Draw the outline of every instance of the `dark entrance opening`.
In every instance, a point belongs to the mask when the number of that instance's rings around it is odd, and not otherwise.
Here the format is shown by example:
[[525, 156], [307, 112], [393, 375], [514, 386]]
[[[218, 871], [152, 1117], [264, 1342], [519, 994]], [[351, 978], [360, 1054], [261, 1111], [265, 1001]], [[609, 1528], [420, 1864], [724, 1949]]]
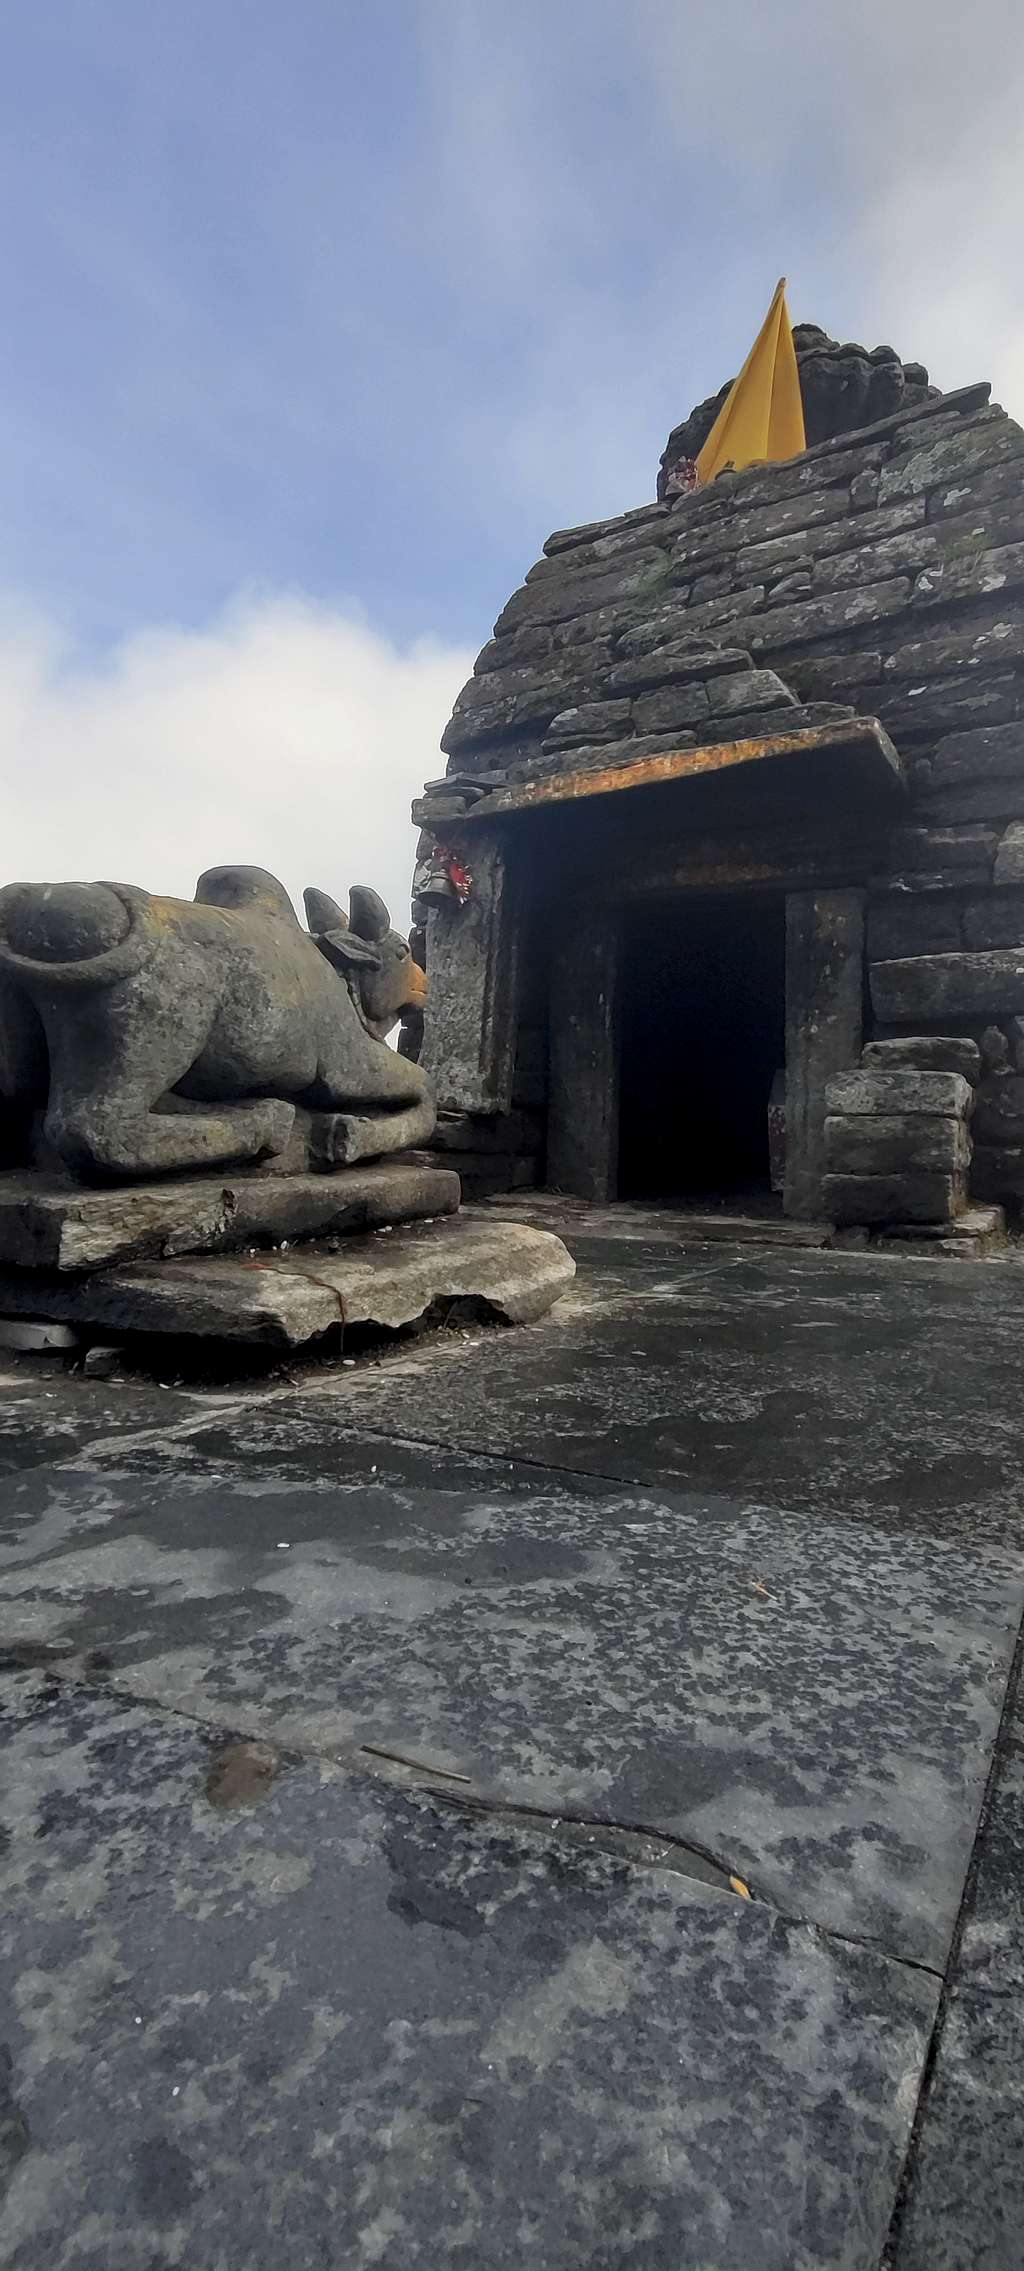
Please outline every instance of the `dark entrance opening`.
[[618, 1194], [622, 1198], [701, 1199], [708, 1205], [745, 1199], [766, 1206], [770, 1201], [768, 1108], [773, 1079], [785, 1063], [785, 902], [783, 894], [686, 894], [631, 912], [624, 921], [620, 1005], [621, 1049]]

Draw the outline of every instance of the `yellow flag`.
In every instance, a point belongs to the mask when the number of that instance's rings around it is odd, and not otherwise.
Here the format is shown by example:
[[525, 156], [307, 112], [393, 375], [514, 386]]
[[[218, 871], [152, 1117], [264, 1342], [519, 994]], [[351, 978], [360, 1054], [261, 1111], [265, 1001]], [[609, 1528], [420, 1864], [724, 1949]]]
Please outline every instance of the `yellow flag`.
[[783, 280], [778, 283], [766, 320], [695, 462], [701, 486], [713, 480], [728, 464], [738, 469], [757, 462], [779, 462], [801, 453], [806, 446], [802, 401], [796, 357]]

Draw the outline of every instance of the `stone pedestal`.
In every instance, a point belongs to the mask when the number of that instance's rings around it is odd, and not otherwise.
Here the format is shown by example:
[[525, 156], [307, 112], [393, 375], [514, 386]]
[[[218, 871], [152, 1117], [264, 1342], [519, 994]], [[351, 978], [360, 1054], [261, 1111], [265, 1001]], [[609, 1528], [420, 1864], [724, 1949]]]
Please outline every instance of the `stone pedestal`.
[[545, 1313], [573, 1280], [575, 1267], [563, 1243], [551, 1233], [517, 1225], [459, 1219], [344, 1240], [336, 1248], [318, 1243], [256, 1255], [207, 1253], [93, 1270], [85, 1274], [41, 1270], [0, 1272], [0, 1315], [58, 1321], [117, 1335], [167, 1335], [292, 1350], [353, 1327], [401, 1328], [424, 1318], [444, 1322], [460, 1304], [508, 1323], [529, 1323]]
[[129, 1262], [342, 1235], [454, 1214], [461, 1198], [458, 1175], [446, 1169], [399, 1160], [325, 1174], [236, 1173], [89, 1189], [62, 1177], [21, 1170], [0, 1176], [0, 1263], [20, 1270], [79, 1273]]
[[971, 1083], [958, 1071], [921, 1068], [913, 1058], [901, 1063], [876, 1055], [867, 1066], [829, 1081], [826, 1094], [824, 1202], [829, 1218], [843, 1225], [948, 1224], [963, 1214], [967, 1206], [971, 1146], [968, 1122], [974, 1099]]

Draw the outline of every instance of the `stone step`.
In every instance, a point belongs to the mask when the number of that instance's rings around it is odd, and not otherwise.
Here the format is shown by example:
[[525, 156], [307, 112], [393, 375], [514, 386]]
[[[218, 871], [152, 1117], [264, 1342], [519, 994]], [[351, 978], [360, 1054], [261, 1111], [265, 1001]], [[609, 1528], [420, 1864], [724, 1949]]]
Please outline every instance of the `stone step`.
[[323, 1173], [276, 1176], [223, 1171], [220, 1176], [90, 1188], [28, 1170], [0, 1174], [0, 1263], [30, 1270], [80, 1272], [151, 1257], [168, 1257], [362, 1232], [386, 1225], [453, 1215], [460, 1202], [458, 1175], [439, 1165], [421, 1165], [397, 1160]]
[[559, 1238], [531, 1227], [456, 1219], [345, 1240], [338, 1252], [315, 1242], [284, 1253], [195, 1255], [97, 1271], [84, 1276], [30, 1271], [0, 1273], [0, 1315], [87, 1326], [118, 1334], [169, 1335], [279, 1348], [297, 1348], [334, 1329], [364, 1326], [396, 1329], [416, 1322], [445, 1303], [472, 1301], [507, 1323], [529, 1323], [545, 1313], [572, 1282], [576, 1267]]

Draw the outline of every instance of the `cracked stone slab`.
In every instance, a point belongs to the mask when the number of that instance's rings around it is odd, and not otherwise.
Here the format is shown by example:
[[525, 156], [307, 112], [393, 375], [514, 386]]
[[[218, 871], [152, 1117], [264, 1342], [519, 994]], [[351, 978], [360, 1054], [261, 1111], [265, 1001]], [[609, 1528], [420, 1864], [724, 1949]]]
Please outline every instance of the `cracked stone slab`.
[[225, 1172], [219, 1177], [187, 1177], [113, 1187], [87, 1188], [58, 1177], [24, 1171], [0, 1175], [0, 1264], [25, 1270], [85, 1271], [136, 1260], [367, 1231], [381, 1226], [452, 1215], [459, 1207], [460, 1187], [456, 1174], [399, 1161], [325, 1173], [283, 1176]]
[[5, 1639], [98, 1661], [114, 1686], [221, 1725], [351, 1758], [364, 1747], [496, 1802], [580, 1814], [691, 1842], [785, 1910], [941, 1969], [958, 1912], [1024, 1595], [1021, 1556], [1004, 1545], [767, 1505], [757, 1498], [619, 1485], [356, 1434], [344, 1426], [343, 1399], [283, 1395], [86, 1448], [58, 1469], [30, 1463], [7, 1483], [1, 1512]]
[[423, 1440], [643, 1483], [749, 1495], [762, 1503], [858, 1518], [1024, 1548], [1019, 1416], [1020, 1345], [1024, 1319], [1024, 1267], [873, 1255], [674, 1250], [668, 1243], [576, 1235], [567, 1217], [562, 1230], [580, 1263], [579, 1281], [550, 1322], [518, 1341], [398, 1353], [387, 1367], [321, 1387], [326, 1398], [343, 1397], [339, 1415], [387, 1433], [399, 1405], [415, 1410], [415, 1433]]
[[207, 1731], [101, 1692], [22, 1675], [3, 1683], [11, 1773], [4, 1785], [0, 1915], [6, 2051], [0, 2074], [7, 2195], [0, 2213], [0, 2261], [22, 2271], [133, 2271], [187, 2261], [196, 2270], [342, 2262], [353, 2271], [542, 2263], [551, 2271], [677, 2271], [683, 2260], [709, 2271], [874, 2271], [889, 2221], [936, 2001], [934, 1980], [707, 1887], [351, 1777], [324, 1762], [245, 1754]]
[[977, 1848], [949, 1998], [941, 2014], [936, 2056], [923, 2100], [921, 2124], [911, 2157], [906, 2201], [892, 2271], [957, 2271], [968, 2264], [982, 2271], [1018, 2271], [1024, 2223], [1024, 1699], [1019, 1688], [1006, 1721]]
[[[475, 1301], [508, 1324], [528, 1323], [545, 1314], [572, 1281], [576, 1268], [557, 1236], [524, 1226], [457, 1219], [347, 1240], [338, 1253], [317, 1244], [301, 1245], [285, 1254], [190, 1256], [97, 1271], [74, 1280], [37, 1271], [0, 1275], [0, 1312], [51, 1318], [127, 1333], [206, 1337], [232, 1342], [297, 1348], [340, 1326], [405, 1327], [447, 1301]], [[433, 1179], [443, 1186], [458, 1180], [442, 1174]]]
[[958, 1979], [967, 1987], [1016, 1996], [1024, 2010], [1024, 1710], [1018, 1697], [1017, 1712], [1001, 1748], [976, 1855], [976, 1868], [958, 1956]]
[[913, 2162], [907, 2200], [891, 2271], [1020, 2271], [1024, 2225], [1024, 1996], [980, 1993], [968, 1988], [955, 1994], [947, 2007]]

